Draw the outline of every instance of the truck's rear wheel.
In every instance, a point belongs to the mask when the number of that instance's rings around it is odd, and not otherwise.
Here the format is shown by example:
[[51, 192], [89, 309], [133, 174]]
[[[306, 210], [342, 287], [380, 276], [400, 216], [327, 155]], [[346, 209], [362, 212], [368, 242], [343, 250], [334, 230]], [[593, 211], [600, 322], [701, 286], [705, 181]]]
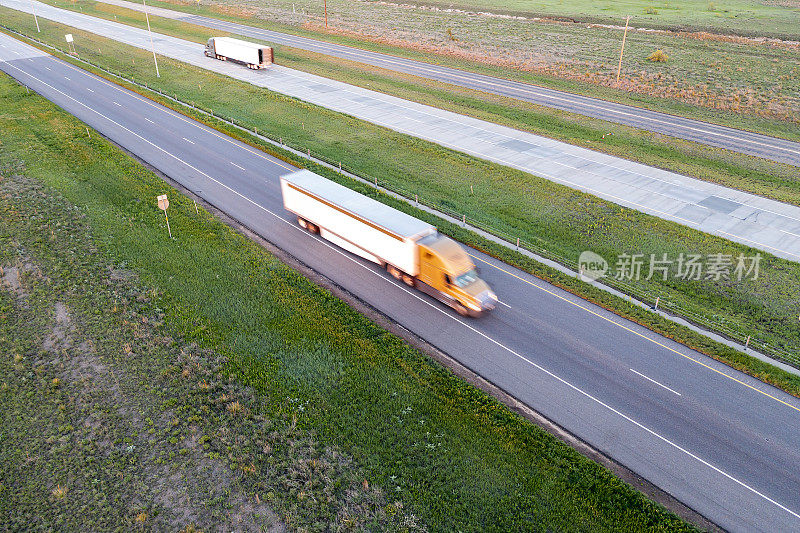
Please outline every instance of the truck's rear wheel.
[[298, 225], [304, 229], [308, 229], [308, 222], [304, 219], [302, 217], [298, 217]]
[[459, 302], [454, 303], [454, 308], [459, 315], [464, 316], [469, 316], [469, 310], [464, 305]]
[[414, 277], [407, 274], [403, 274], [402, 277], [403, 282], [410, 287], [415, 287], [416, 283], [416, 281]]
[[387, 270], [390, 275], [396, 279], [400, 280], [402, 277], [402, 272], [391, 264], [387, 264]]

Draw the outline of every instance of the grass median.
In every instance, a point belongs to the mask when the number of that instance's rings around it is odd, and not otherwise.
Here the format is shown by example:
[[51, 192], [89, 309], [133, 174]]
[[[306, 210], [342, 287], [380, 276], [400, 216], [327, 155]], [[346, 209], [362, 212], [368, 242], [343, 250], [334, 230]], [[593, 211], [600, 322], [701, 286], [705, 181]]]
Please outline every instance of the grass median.
[[[336, 12], [330, 2], [331, 26], [324, 29], [320, 4], [306, 4], [308, 15], [300, 14], [302, 6], [298, 3], [296, 16], [289, 0], [265, 5], [256, 3], [231, 5], [219, 0], [208, 5], [177, 1], [153, 0], [150, 4], [190, 14], [198, 14], [278, 31], [529, 83], [795, 140], [800, 140], [796, 119], [782, 120], [767, 116], [774, 105], [787, 99], [796, 107], [796, 94], [789, 90], [798, 72], [797, 50], [790, 44], [782, 52], [769, 44], [728, 42], [705, 33], [661, 35], [653, 31], [629, 32], [621, 85], [615, 83], [621, 29], [587, 28], [587, 24], [570, 24], [508, 20], [393, 8], [389, 6], [355, 2]], [[649, 53], [662, 48], [669, 54], [669, 60], [663, 64], [647, 60]], [[632, 25], [640, 28], [642, 19], [629, 12]], [[447, 36], [446, 30], [454, 28], [457, 38], [455, 42]], [[100, 11], [117, 9], [106, 4]], [[624, 24], [624, 16], [612, 24]], [[402, 22], [399, 27], [392, 27], [394, 21]], [[88, 1], [83, 9], [93, 9]]]
[[[203, 107], [301, 147], [356, 169], [359, 174], [378, 178], [382, 184], [418, 195], [420, 199], [512, 236], [574, 262], [583, 250], [593, 250], [610, 259], [624, 253], [667, 254], [674, 258], [683, 253], [754, 255], [755, 250], [621, 207], [526, 174], [460, 154], [441, 147], [171, 60], [162, 59], [162, 78], [155, 78], [147, 53], [73, 29], [81, 55]], [[796, 326], [800, 288], [799, 264], [764, 255], [758, 279], [739, 282], [724, 280], [641, 279], [631, 289], [654, 301], [657, 294], [662, 306], [681, 310], [685, 315], [705, 317], [733, 332], [794, 354], [800, 335]], [[42, 37], [56, 43], [66, 28], [52, 25], [43, 28]], [[788, 384], [792, 380], [779, 371], [771, 382]], [[727, 360], [724, 349], [704, 350], [710, 355]], [[758, 375], [764, 374], [763, 365], [754, 361]], [[658, 329], [669, 334], [674, 328]], [[109, 51], [101, 55], [98, 48]]]
[[[424, 104], [489, 121], [587, 148], [795, 205], [800, 205], [800, 183], [796, 167], [642, 130], [474, 90], [459, 87], [285, 46], [275, 46], [275, 54], [279, 64]], [[57, 6], [137, 27], [146, 28], [142, 13], [112, 5], [89, 1]], [[201, 43], [211, 35], [229, 34], [159, 17], [151, 17], [150, 23], [154, 31]]]
[[196, 213], [191, 200], [171, 191], [170, 220], [176, 239], [169, 239], [154, 197], [169, 190], [162, 180], [96, 134], [87, 137], [84, 124], [0, 74], [0, 171], [0, 260], [4, 282], [0, 291], [1, 400], [5, 443], [0, 469], [1, 511], [7, 524], [61, 528], [134, 526], [179, 529], [191, 521], [228, 528], [239, 516], [260, 526], [274, 524], [271, 511], [293, 528], [315, 531], [332, 527], [392, 530], [501, 530], [551, 528], [566, 530], [687, 530], [687, 525], [607, 472], [442, 368], [203, 211]]

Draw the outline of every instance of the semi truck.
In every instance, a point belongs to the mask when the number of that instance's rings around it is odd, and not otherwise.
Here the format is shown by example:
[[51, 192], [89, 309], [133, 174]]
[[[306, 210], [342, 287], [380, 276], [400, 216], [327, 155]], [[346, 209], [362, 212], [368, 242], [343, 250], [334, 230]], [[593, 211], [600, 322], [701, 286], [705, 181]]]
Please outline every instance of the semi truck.
[[271, 47], [249, 42], [227, 37], [213, 37], [208, 40], [205, 50], [205, 55], [209, 57], [225, 61], [230, 60], [247, 65], [250, 69], [260, 69], [273, 63], [274, 59], [273, 50]]
[[455, 309], [460, 315], [478, 317], [494, 308], [498, 300], [490, 288], [479, 276], [474, 263], [458, 243], [441, 234], [431, 225], [307, 170], [302, 170], [280, 177], [280, 184], [285, 209], [294, 214], [302, 228], [323, 238], [354, 254], [381, 265], [391, 276], [436, 298]]

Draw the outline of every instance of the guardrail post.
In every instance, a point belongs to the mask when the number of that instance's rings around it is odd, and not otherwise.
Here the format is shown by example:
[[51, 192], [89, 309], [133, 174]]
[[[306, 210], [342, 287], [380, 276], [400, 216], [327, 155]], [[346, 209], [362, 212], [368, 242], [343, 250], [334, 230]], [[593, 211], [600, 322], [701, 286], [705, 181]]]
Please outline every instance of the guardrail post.
[[748, 335], [745, 346], [746, 350], [749, 346], [749, 344], [751, 337], [752, 336]]
[[659, 309], [658, 308], [658, 306], [660, 299], [660, 297], [657, 297], [655, 302], [654, 309], [655, 310]]

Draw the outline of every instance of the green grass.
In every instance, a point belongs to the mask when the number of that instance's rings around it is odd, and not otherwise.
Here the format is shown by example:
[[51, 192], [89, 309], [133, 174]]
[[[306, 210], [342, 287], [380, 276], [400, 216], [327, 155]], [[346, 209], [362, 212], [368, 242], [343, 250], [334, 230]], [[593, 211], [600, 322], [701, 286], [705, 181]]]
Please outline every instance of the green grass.
[[749, 35], [781, 35], [797, 39], [800, 20], [800, 3], [791, 7], [789, 2], [766, 2], [754, 0], [627, 0], [623, 1], [563, 0], [455, 0], [447, 2], [423, 0], [418, 4], [460, 7], [475, 10], [487, 10], [495, 12], [511, 12], [535, 16], [550, 16], [569, 20], [588, 21], [598, 21], [617, 24], [628, 15], [634, 17], [638, 26], [692, 30], [702, 29], [710, 31]]
[[[162, 6], [364, 48], [536, 84], [777, 136], [798, 140], [797, 119], [800, 107], [797, 96], [800, 59], [797, 48], [745, 41], [711, 39], [704, 35], [667, 34], [655, 32], [629, 32], [622, 70], [622, 86], [616, 84], [621, 30], [603, 27], [480, 17], [395, 8], [368, 2], [347, 3], [345, 10], [329, 4], [331, 26], [327, 31], [322, 27], [320, 5], [313, 3], [287, 2], [232, 4], [217, 2], [211, 7], [154, 2]], [[658, 48], [670, 55], [668, 63], [654, 63], [646, 59]], [[631, 21], [635, 28], [643, 25], [635, 16]], [[453, 31], [457, 41], [449, 40]], [[297, 3], [297, 15], [291, 12]]]
[[[368, 34], [361, 38], [325, 32], [313, 32], [314, 26], [297, 27], [255, 17], [242, 19], [200, 8], [203, 13], [221, 18], [387, 53], [588, 95], [632, 105], [795, 140], [800, 140], [800, 131], [796, 126], [800, 103], [797, 99], [800, 57], [793, 48], [777, 47], [646, 33], [628, 35], [626, 59], [623, 66], [623, 91], [615, 84], [619, 39], [616, 30], [600, 28], [587, 29], [583, 26], [547, 24], [539, 29], [497, 27], [464, 43], [465, 50], [443, 48], [437, 53], [416, 51], [414, 42], [407, 42], [405, 48], [374, 41]], [[142, 28], [145, 24], [141, 13], [92, 1], [82, 1], [72, 4], [52, 3], [57, 6], [120, 21]], [[498, 59], [500, 67], [466, 57], [496, 35], [509, 35], [519, 31], [519, 38], [495, 43], [488, 57]], [[300, 53], [302, 59], [291, 66], [303, 70], [312, 70], [321, 57], [285, 48], [278, 48], [279, 63], [285, 55]], [[203, 43], [210, 34], [223, 33], [185, 24], [186, 37]], [[666, 63], [653, 63], [647, 59], [657, 48], [666, 51], [671, 59]], [[160, 31], [172, 33], [178, 26], [170, 19]], [[526, 54], [535, 49], [537, 59], [526, 66]], [[437, 38], [420, 34], [419, 40], [425, 42]], [[197, 10], [166, 4], [176, 9], [192, 12]], [[618, 126], [608, 123], [606, 131], [614, 131]], [[362, 72], [371, 73], [376, 70], [361, 66]]]
[[[276, 55], [282, 65], [444, 109], [486, 120], [643, 163], [800, 206], [800, 184], [795, 167], [748, 156], [590, 118], [467, 89], [463, 89], [415, 77], [287, 47], [276, 47]], [[204, 42], [208, 34], [206, 29], [153, 16], [151, 23], [153, 30], [198, 42]], [[109, 18], [116, 16], [118, 21], [133, 26], [144, 27], [140, 14], [129, 10], [92, 2], [82, 5], [84, 13]], [[609, 132], [614, 132], [613, 136], [602, 137]]]
[[[620, 253], [667, 254], [674, 258], [681, 253], [752, 255], [755, 250], [624, 208], [512, 169], [484, 162], [434, 145], [168, 59], [162, 59], [162, 77], [155, 79], [146, 51], [136, 50], [74, 30], [80, 55], [210, 109], [304, 149], [308, 148], [334, 162], [340, 161], [363, 176], [378, 177], [381, 183], [419, 197], [425, 202], [461, 215], [473, 221], [541, 248], [571, 264], [583, 250], [591, 249], [613, 262]], [[759, 279], [739, 282], [716, 281], [640, 280], [631, 289], [651, 302], [658, 296], [663, 307], [678, 309], [685, 315], [705, 317], [724, 328], [794, 354], [800, 338], [796, 324], [800, 287], [800, 264], [764, 255]], [[57, 43], [64, 29], [49, 25], [40, 36]], [[131, 58], [131, 62], [115, 62], [113, 57]], [[96, 47], [109, 51], [100, 56]]]
[[[373, 529], [409, 529], [410, 519], [433, 530], [686, 530], [688, 526], [605, 471], [380, 328], [205, 212], [195, 214], [193, 203], [96, 134], [88, 138], [83, 124], [2, 75], [0, 79], [0, 143], [0, 216], [0, 266], [27, 264], [42, 274], [22, 277], [23, 297], [0, 290], [2, 454], [0, 474], [4, 523], [65, 529], [88, 523], [102, 529], [132, 523], [140, 511], [176, 530], [170, 511], [202, 509], [210, 524], [225, 524], [231, 504], [266, 501], [294, 528], [357, 527]], [[192, 505], [164, 505], [156, 480], [165, 461], [177, 479], [198, 482], [179, 450], [189, 446], [187, 456], [207, 466], [217, 460], [233, 479], [231, 494], [186, 492]], [[74, 340], [45, 355], [39, 349], [53, 323], [52, 314], [38, 312], [60, 301], [68, 306]], [[111, 432], [126, 428], [107, 451], [92, 435], [85, 417], [104, 399]], [[86, 364], [103, 364], [117, 372], [100, 386], [94, 399], [81, 390], [88, 382], [70, 369], [82, 355]], [[173, 240], [169, 239], [154, 197], [170, 193]], [[94, 339], [98, 357], [87, 359], [85, 338]], [[24, 447], [35, 452], [36, 467], [25, 466]], [[57, 485], [68, 489], [61, 500], [49, 494]], [[86, 368], [81, 375], [92, 378], [98, 371]], [[52, 378], [60, 377], [63, 382], [53, 391]]]

